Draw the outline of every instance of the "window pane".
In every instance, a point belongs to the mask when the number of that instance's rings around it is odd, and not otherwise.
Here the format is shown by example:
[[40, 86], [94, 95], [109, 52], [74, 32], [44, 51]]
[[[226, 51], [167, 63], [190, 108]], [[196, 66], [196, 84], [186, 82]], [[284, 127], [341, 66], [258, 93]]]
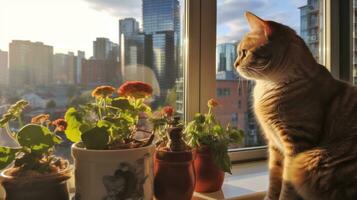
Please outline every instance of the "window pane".
[[[154, 110], [167, 105], [173, 105], [182, 115], [184, 104], [182, 43], [184, 0], [132, 0], [128, 1], [64, 0], [35, 0], [31, 1], [13, 0], [2, 0], [0, 8], [0, 110], [0, 114], [4, 113], [8, 106], [20, 99], [25, 99], [30, 102], [30, 109], [25, 113], [24, 120], [28, 123], [32, 116], [42, 113], [50, 114], [52, 120], [62, 117], [67, 108], [91, 101], [91, 90], [95, 87], [101, 85], [110, 85], [117, 87], [126, 81], [136, 80], [151, 84], [154, 89], [154, 96], [150, 104]], [[3, 144], [10, 138], [0, 138]], [[16, 129], [18, 125], [14, 123], [12, 128]]]
[[237, 56], [236, 49], [237, 45], [245, 34], [249, 31], [248, 25], [244, 17], [244, 12], [249, 11], [264, 19], [271, 20], [287, 25], [294, 29], [305, 41], [316, 60], [321, 63], [323, 62], [322, 50], [322, 33], [323, 29], [322, 24], [322, 1], [316, 0], [290, 0], [286, 1], [274, 0], [270, 1], [260, 0], [255, 0], [251, 1], [241, 0], [232, 1], [228, 0], [217, 0], [217, 35], [216, 58], [216, 73], [217, 97], [222, 106], [217, 109], [217, 117], [223, 123], [232, 125], [244, 130], [245, 134], [244, 141], [238, 145], [232, 145], [232, 148], [237, 147], [250, 147], [266, 145], [252, 109], [252, 91], [255, 83], [239, 76], [234, 67], [234, 63]]

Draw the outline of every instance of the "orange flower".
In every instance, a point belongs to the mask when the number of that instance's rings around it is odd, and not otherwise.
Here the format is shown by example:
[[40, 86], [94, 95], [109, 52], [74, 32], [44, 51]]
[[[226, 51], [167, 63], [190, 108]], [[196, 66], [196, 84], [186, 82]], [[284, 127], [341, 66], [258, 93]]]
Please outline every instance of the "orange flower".
[[171, 117], [173, 115], [174, 111], [173, 107], [171, 106], [165, 106], [162, 110], [163, 114], [167, 117]]
[[41, 124], [45, 122], [49, 119], [49, 115], [47, 114], [42, 114], [38, 115], [32, 118], [31, 121], [32, 124]]
[[60, 118], [61, 119], [58, 119], [52, 122], [51, 124], [57, 128], [55, 129], [62, 132], [65, 131], [67, 127], [67, 123], [64, 119]]
[[92, 91], [92, 97], [94, 97], [99, 98], [99, 97], [103, 98], [111, 96], [115, 91], [115, 88], [111, 86], [100, 86], [96, 88]]
[[125, 97], [144, 98], [151, 96], [153, 91], [152, 86], [143, 82], [137, 81], [129, 81], [125, 83], [118, 89], [119, 96], [120, 95]]
[[209, 100], [207, 104], [209, 108], [213, 108], [218, 106], [219, 105], [218, 101], [212, 98], [212, 99]]

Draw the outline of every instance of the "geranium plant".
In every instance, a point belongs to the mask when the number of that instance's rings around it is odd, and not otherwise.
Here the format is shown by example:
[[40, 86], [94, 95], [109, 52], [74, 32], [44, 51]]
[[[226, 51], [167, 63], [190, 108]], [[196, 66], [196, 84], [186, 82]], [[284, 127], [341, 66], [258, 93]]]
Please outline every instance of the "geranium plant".
[[215, 99], [210, 99], [208, 102], [208, 113], [204, 114], [198, 113], [195, 115], [194, 120], [188, 123], [184, 131], [186, 140], [191, 147], [198, 148], [208, 147], [214, 158], [214, 162], [219, 168], [225, 172], [231, 173], [231, 164], [230, 159], [228, 155], [228, 145], [234, 143], [238, 143], [242, 140], [243, 136], [243, 131], [236, 128], [234, 128], [229, 125], [223, 127], [216, 119], [213, 109], [219, 105]]
[[165, 147], [169, 141], [168, 132], [167, 132], [169, 127], [170, 128], [174, 126], [178, 126], [180, 123], [180, 117], [176, 116], [175, 115], [175, 111], [173, 107], [171, 106], [166, 106], [161, 109], [161, 110], [154, 112], [151, 119], [150, 119], [152, 123], [154, 132], [156, 136], [156, 144], [157, 148]]
[[[14, 162], [14, 164], [11, 171], [12, 175], [22, 176], [29, 175], [36, 175], [48, 173], [55, 173], [67, 167], [68, 163], [61, 158], [59, 158], [53, 155], [54, 145], [59, 144], [62, 142], [61, 138], [55, 134], [58, 131], [62, 131], [66, 127], [64, 120], [57, 120], [53, 124], [49, 119], [49, 115], [42, 114], [32, 118], [31, 123], [24, 125], [21, 116], [24, 109], [28, 106], [28, 101], [21, 100], [10, 106], [10, 107], [0, 120], [0, 128], [5, 128], [9, 137], [12, 138], [17, 145], [17, 147], [12, 147], [0, 146], [0, 170], [5, 168]], [[9, 123], [14, 120], [18, 120], [19, 128], [18, 132], [11, 131], [9, 127]]]
[[67, 138], [74, 142], [82, 142], [85, 148], [90, 149], [99, 149], [103, 150], [108, 149], [113, 149], [134, 148], [151, 144], [152, 138], [144, 141], [139, 141], [134, 138], [138, 128], [140, 120], [151, 115], [151, 108], [145, 103], [152, 94], [153, 90], [151, 86], [145, 83], [136, 81], [131, 81], [123, 84], [117, 91], [119, 97], [112, 97], [117, 90], [111, 86], [101, 86], [94, 89], [92, 93], [94, 101], [86, 105], [82, 105], [77, 108], [72, 107], [68, 109], [65, 115], [65, 119], [68, 124], [66, 131]]

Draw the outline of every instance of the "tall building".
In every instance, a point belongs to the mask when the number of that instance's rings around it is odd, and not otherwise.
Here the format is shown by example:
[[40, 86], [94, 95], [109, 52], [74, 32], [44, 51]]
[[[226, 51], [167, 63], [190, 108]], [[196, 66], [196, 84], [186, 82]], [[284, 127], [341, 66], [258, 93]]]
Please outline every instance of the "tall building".
[[235, 71], [234, 68], [234, 63], [237, 56], [236, 47], [236, 43], [221, 43], [223, 44], [218, 44], [216, 47], [216, 72], [229, 71]]
[[244, 142], [243, 147], [262, 145], [265, 141], [261, 138], [251, 105], [252, 101], [251, 95], [253, 86], [253, 82], [248, 80], [241, 79], [234, 74], [233, 71], [226, 71], [226, 74], [231, 74], [223, 78], [217, 77], [216, 84], [216, 94], [218, 102], [223, 106], [216, 107], [216, 115], [218, 120], [223, 124], [229, 124], [234, 127], [236, 127], [243, 130], [245, 134], [244, 138]]
[[81, 84], [85, 86], [89, 86], [91, 87], [105, 84], [118, 85], [119, 81], [120, 74], [119, 67], [119, 63], [115, 61], [111, 60], [82, 60]]
[[[142, 6], [143, 18], [143, 32], [147, 35], [152, 35], [152, 54], [153, 59], [152, 64], [152, 68], [156, 75], [161, 89], [161, 97], [165, 97], [168, 90], [175, 87], [175, 82], [179, 75], [181, 75], [182, 68], [180, 56], [180, 5], [178, 0], [143, 0]], [[149, 50], [146, 48], [145, 52]]]
[[22, 87], [26, 85], [29, 86], [46, 85], [52, 83], [53, 57], [53, 47], [46, 45], [41, 42], [34, 42], [18, 40], [13, 40], [9, 45], [9, 62], [10, 78], [9, 82], [12, 87]]
[[53, 80], [55, 84], [74, 84], [76, 83], [77, 63], [77, 58], [74, 54], [73, 52], [68, 52], [68, 54], [58, 53], [53, 56]]
[[77, 55], [75, 59], [76, 59], [75, 69], [76, 73], [76, 84], [77, 84], [81, 83], [81, 79], [82, 67], [82, 62], [85, 58], [85, 52], [83, 51], [77, 51]]
[[8, 52], [0, 50], [0, 86], [7, 86], [8, 84], [8, 76], [9, 72], [8, 65]]
[[134, 18], [124, 18], [119, 20], [119, 37], [120, 39], [121, 35], [131, 35], [135, 34], [139, 32], [139, 22]]
[[299, 8], [300, 10], [300, 36], [302, 37], [312, 53], [316, 60], [319, 61], [321, 52], [320, 51], [320, 46], [321, 40], [320, 42], [321, 34], [321, 28], [320, 22], [322, 18], [320, 17], [321, 13], [321, 2], [318, 0], [307, 0], [307, 4]]
[[134, 67], [139, 65], [143, 65], [147, 67], [152, 67], [152, 54], [151, 35], [147, 35], [139, 31], [139, 23], [133, 18], [126, 18], [119, 20], [119, 25], [120, 57], [120, 61], [122, 69], [125, 67]]
[[119, 45], [110, 41], [108, 38], [96, 38], [95, 42], [94, 40], [93, 43], [93, 53], [94, 59], [99, 60], [109, 60], [118, 61], [119, 51]]

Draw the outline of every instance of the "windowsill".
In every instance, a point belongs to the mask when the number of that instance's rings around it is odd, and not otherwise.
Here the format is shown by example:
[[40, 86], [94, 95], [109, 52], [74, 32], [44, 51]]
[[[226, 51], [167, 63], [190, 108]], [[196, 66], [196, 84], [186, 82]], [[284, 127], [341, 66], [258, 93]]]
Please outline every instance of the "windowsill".
[[[249, 162], [237, 164], [233, 164], [232, 175], [226, 174], [225, 181], [223, 185], [222, 190], [214, 193], [195, 193], [192, 200], [259, 200], [264, 198], [265, 191], [268, 186], [268, 173], [266, 161], [258, 161], [254, 162]], [[0, 190], [0, 200], [3, 200], [3, 192], [1, 187]], [[68, 184], [73, 185], [73, 183], [71, 182]]]
[[225, 181], [222, 190], [214, 193], [195, 193], [193, 200], [225, 200], [223, 199], [232, 200], [248, 200], [263, 199], [265, 191], [268, 186], [268, 171], [266, 161], [260, 161], [256, 162], [252, 162], [237, 164], [233, 165], [232, 175], [226, 174]]

